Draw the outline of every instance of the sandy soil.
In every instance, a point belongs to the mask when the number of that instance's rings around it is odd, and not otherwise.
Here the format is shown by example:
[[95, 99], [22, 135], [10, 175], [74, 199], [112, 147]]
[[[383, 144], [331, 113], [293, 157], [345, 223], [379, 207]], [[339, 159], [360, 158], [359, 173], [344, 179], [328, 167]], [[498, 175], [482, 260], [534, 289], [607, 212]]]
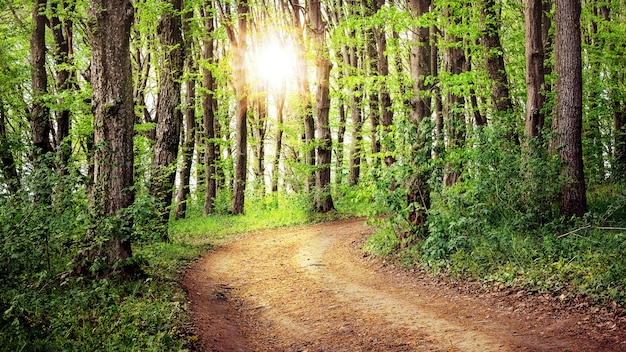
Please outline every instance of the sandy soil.
[[185, 275], [183, 284], [188, 294], [194, 331], [199, 340], [194, 348], [201, 351], [626, 351], [626, 318], [621, 307], [596, 308], [581, 300], [570, 300], [566, 302], [552, 295], [530, 295], [524, 291], [486, 290], [474, 283], [457, 284], [432, 277], [418, 271], [404, 269], [363, 254], [361, 247], [371, 229], [363, 224], [363, 218], [331, 223], [261, 232], [244, 236], [220, 246], [192, 265]]

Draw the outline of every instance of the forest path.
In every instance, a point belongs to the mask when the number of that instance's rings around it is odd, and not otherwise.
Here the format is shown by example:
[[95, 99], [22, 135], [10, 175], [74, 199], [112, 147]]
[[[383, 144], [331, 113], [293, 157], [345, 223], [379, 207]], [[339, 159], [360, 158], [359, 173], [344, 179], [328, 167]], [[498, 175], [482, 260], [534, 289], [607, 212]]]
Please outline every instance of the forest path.
[[589, 308], [576, 311], [559, 308], [555, 298], [534, 298], [522, 293], [484, 292], [448, 284], [424, 274], [396, 267], [378, 259], [365, 256], [360, 249], [371, 229], [364, 225], [362, 218], [330, 223], [265, 231], [244, 236], [220, 246], [192, 266], [185, 275], [184, 285], [191, 303], [191, 313], [200, 343], [198, 349], [205, 351], [620, 351], [626, 350], [625, 319], [616, 320], [601, 314], [588, 315]]

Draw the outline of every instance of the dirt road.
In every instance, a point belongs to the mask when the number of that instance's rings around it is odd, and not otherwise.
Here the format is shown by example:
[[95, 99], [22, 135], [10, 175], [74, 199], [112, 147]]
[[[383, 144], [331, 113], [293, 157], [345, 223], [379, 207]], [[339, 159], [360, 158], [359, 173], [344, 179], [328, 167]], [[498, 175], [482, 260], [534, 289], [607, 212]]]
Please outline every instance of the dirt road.
[[332, 223], [269, 231], [247, 235], [219, 247], [189, 269], [183, 281], [191, 303], [191, 312], [199, 342], [198, 349], [206, 351], [626, 351], [626, 319], [608, 311], [582, 305], [579, 309], [561, 304], [557, 296], [530, 296], [523, 292], [483, 291], [474, 286], [454, 286], [421, 273], [396, 267], [364, 255], [360, 248], [370, 230], [360, 218]]

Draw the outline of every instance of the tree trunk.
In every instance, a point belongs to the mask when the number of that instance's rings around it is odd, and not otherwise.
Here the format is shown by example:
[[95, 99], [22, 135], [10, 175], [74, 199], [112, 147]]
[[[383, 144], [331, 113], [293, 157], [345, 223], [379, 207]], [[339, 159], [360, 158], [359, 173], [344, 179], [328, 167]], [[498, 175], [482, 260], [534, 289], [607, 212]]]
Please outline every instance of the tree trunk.
[[[492, 98], [492, 103], [500, 118], [504, 117], [503, 114], [512, 112], [513, 107], [509, 90], [509, 84], [506, 72], [502, 47], [500, 39], [500, 14], [496, 8], [496, 0], [484, 0], [482, 7], [482, 15], [485, 27], [481, 37], [482, 42], [487, 52], [486, 61], [486, 66], [487, 74], [491, 82]], [[509, 128], [514, 130], [515, 126], [509, 126]]]
[[332, 66], [329, 56], [329, 51], [326, 42], [326, 24], [322, 18], [321, 5], [319, 0], [310, 0], [310, 25], [313, 37], [316, 62], [316, 95], [315, 116], [317, 119], [317, 135], [318, 137], [316, 179], [315, 210], [319, 212], [327, 212], [334, 209], [330, 186], [331, 177], [331, 172], [330, 168], [332, 159], [332, 140], [329, 122], [329, 111], [330, 107], [329, 84], [330, 71]]
[[[72, 21], [68, 19], [61, 21], [55, 13], [50, 20], [50, 25], [55, 41], [56, 48], [55, 55], [55, 62], [59, 68], [57, 73], [56, 82], [57, 91], [61, 94], [72, 89], [71, 79], [73, 75], [69, 69], [71, 64], [72, 46], [72, 29], [73, 25]], [[65, 107], [58, 113], [56, 120], [56, 149], [60, 151], [60, 168], [62, 175], [67, 172], [66, 167], [71, 154], [71, 143], [65, 138], [69, 137], [71, 112], [69, 108]], [[73, 5], [68, 5], [61, 3], [55, 5], [58, 7], [57, 12], [66, 11], [70, 14], [73, 10]], [[64, 101], [60, 101], [62, 107]]]
[[[372, 169], [379, 169], [380, 162], [378, 154], [381, 149], [381, 145], [379, 135], [379, 127], [381, 118], [380, 103], [380, 89], [375, 85], [370, 86], [368, 94], [369, 102], [369, 117], [371, 125], [371, 151], [373, 155], [372, 160], [373, 164]], [[371, 27], [366, 30], [366, 58], [368, 61], [367, 73], [369, 77], [374, 77], [378, 76], [378, 57], [376, 29]], [[362, 0], [362, 6], [366, 9], [365, 16], [370, 17], [374, 15], [378, 9], [377, 0]]]
[[525, 133], [527, 138], [534, 138], [539, 137], [544, 124], [544, 115], [542, 111], [545, 102], [544, 49], [542, 38], [542, 0], [527, 0], [525, 7], [525, 39], [526, 45], [525, 49], [526, 63], [526, 88], [527, 92]]
[[185, 218], [187, 209], [187, 201], [190, 191], [190, 183], [193, 155], [195, 144], [196, 127], [195, 102], [195, 79], [193, 74], [194, 68], [194, 59], [192, 55], [190, 46], [187, 46], [187, 52], [186, 65], [189, 76], [186, 81], [185, 118], [185, 127], [184, 142], [182, 148], [182, 157], [183, 157], [180, 176], [180, 185], [176, 200], [175, 219]]
[[[431, 132], [426, 126], [430, 125], [431, 111], [430, 85], [425, 82], [431, 74], [430, 59], [431, 54], [430, 31], [429, 26], [421, 26], [414, 29], [410, 57], [410, 69], [413, 86], [414, 94], [411, 100], [411, 108], [410, 115], [411, 123], [416, 126], [417, 135], [413, 139], [411, 155], [411, 164], [415, 171], [408, 181], [407, 188], [407, 205], [410, 209], [407, 219], [417, 232], [424, 235], [426, 231], [426, 222], [430, 205], [430, 189], [428, 182], [430, 175], [428, 164], [431, 158]], [[417, 18], [421, 18], [429, 12], [431, 0], [410, 0], [412, 14]]]
[[[487, 118], [481, 113], [479, 104], [476, 92], [474, 86], [475, 82], [469, 82], [469, 108], [474, 118], [474, 122], [475, 126], [479, 127], [486, 126], [488, 123]], [[464, 63], [463, 72], [472, 72], [472, 56], [471, 52], [469, 52]]]
[[281, 89], [281, 91], [277, 95], [276, 110], [277, 108], [277, 127], [275, 137], [275, 145], [274, 154], [275, 156], [272, 164], [271, 179], [271, 192], [278, 192], [279, 172], [282, 149], [282, 143], [284, 112], [284, 110], [286, 95], [284, 82]]
[[583, 168], [582, 149], [582, 70], [580, 22], [581, 6], [580, 0], [557, 0], [555, 20], [556, 26], [555, 57], [555, 70], [558, 77], [556, 82], [557, 94], [556, 116], [553, 124], [555, 135], [552, 146], [558, 152], [562, 162], [562, 172], [565, 182], [561, 190], [561, 201], [560, 206], [561, 214], [567, 217], [582, 216], [587, 211], [585, 183]]
[[50, 140], [51, 125], [50, 124], [49, 109], [44, 103], [44, 95], [48, 94], [47, 87], [47, 76], [45, 64], [46, 60], [45, 28], [47, 20], [45, 15], [47, 0], [35, 0], [33, 10], [32, 16], [34, 24], [30, 42], [31, 70], [31, 80], [33, 99], [30, 116], [32, 141], [34, 149], [34, 154], [35, 159], [48, 153], [53, 152], [53, 147]]
[[95, 20], [92, 28], [91, 43], [92, 56], [91, 69], [92, 100], [94, 116], [94, 171], [92, 199], [92, 208], [98, 219], [117, 218], [113, 223], [116, 227], [100, 235], [107, 239], [98, 249], [89, 254], [90, 264], [103, 257], [107, 259], [109, 266], [108, 270], [112, 270], [116, 261], [129, 259], [132, 255], [131, 246], [131, 220], [125, 217], [121, 211], [130, 206], [134, 200], [133, 182], [134, 164], [133, 141], [135, 117], [133, 103], [133, 87], [130, 54], [130, 30], [133, 20], [134, 10], [130, 0], [91, 0], [91, 14]]
[[[391, 127], [393, 123], [393, 114], [391, 98], [389, 90], [387, 86], [387, 80], [389, 76], [389, 64], [387, 52], [387, 44], [386, 35], [383, 27], [377, 27], [373, 29], [376, 42], [378, 63], [377, 61], [378, 74], [380, 78], [380, 91], [379, 95], [380, 103], [380, 122], [382, 126], [382, 134], [381, 138], [383, 141], [390, 141]], [[389, 166], [395, 162], [394, 158], [391, 154], [391, 147], [388, 142], [380, 145], [384, 155], [385, 166]], [[386, 0], [375, 0], [376, 7], [375, 10], [378, 11], [384, 4]]]
[[[267, 94], [258, 92], [254, 100], [254, 112], [251, 117], [251, 121], [250, 125], [251, 129], [251, 134], [253, 138], [253, 143], [251, 143], [253, 153], [254, 161], [253, 169], [255, 178], [255, 184], [259, 189], [257, 194], [262, 196], [265, 192], [265, 139], [267, 128], [268, 105], [267, 101], [268, 97]], [[262, 87], [261, 91], [265, 89]]]
[[247, 175], [247, 126], [248, 94], [245, 59], [245, 55], [247, 47], [247, 33], [249, 6], [248, 2], [244, 0], [239, 0], [237, 4], [238, 10], [238, 23], [239, 31], [238, 38], [234, 44], [234, 62], [233, 77], [235, 84], [235, 91], [238, 101], [237, 101], [235, 129], [235, 165], [234, 176], [233, 197], [231, 211], [234, 214], [244, 214], [245, 191]]
[[179, 108], [181, 98], [180, 89], [184, 58], [180, 10], [182, 5], [181, 0], [171, 0], [172, 7], [164, 13], [158, 28], [158, 35], [164, 52], [161, 64], [160, 85], [157, 106], [157, 125], [150, 193], [156, 198], [159, 204], [160, 220], [157, 230], [160, 234], [163, 240], [168, 240], [168, 225], [176, 172], [176, 162], [178, 153], [182, 120], [182, 114]]
[[[349, 100], [350, 116], [352, 123], [352, 129], [350, 151], [349, 170], [348, 183], [352, 186], [357, 185], [360, 177], [362, 138], [362, 132], [361, 134], [363, 120], [362, 103], [362, 97], [363, 85], [359, 83], [352, 83], [349, 87]], [[359, 63], [362, 56], [359, 49], [355, 44], [351, 44], [344, 53], [344, 60], [347, 70], [346, 77], [358, 77]], [[354, 9], [358, 7], [356, 0], [351, 0], [348, 4], [347, 9], [348, 17], [354, 15]], [[351, 42], [355, 42], [356, 34], [356, 29], [350, 29], [347, 35]]]
[[[466, 132], [465, 111], [464, 113], [465, 101], [464, 97], [449, 91], [446, 95], [446, 101], [444, 107], [444, 122], [448, 139], [448, 143], [446, 149], [451, 151], [462, 148], [464, 144]], [[444, 52], [444, 68], [446, 72], [452, 75], [457, 75], [462, 73], [465, 66], [466, 59], [462, 48], [458, 46], [460, 39], [446, 32], [445, 39], [449, 47]], [[460, 180], [463, 165], [455, 164], [448, 162], [445, 167], [444, 180], [444, 185], [448, 187], [453, 185]], [[458, 18], [452, 18], [452, 13], [446, 13], [450, 21], [460, 21]]]
[[315, 124], [313, 116], [313, 108], [310, 96], [310, 86], [308, 78], [308, 68], [306, 56], [306, 49], [304, 43], [305, 22], [301, 20], [300, 13], [302, 9], [298, 1], [290, 2], [292, 9], [294, 26], [296, 29], [296, 41], [298, 57], [297, 60], [297, 72], [298, 96], [298, 100], [303, 105], [299, 107], [299, 112], [302, 118], [304, 127], [304, 150], [302, 153], [304, 157], [305, 171], [304, 188], [306, 193], [310, 193], [315, 183], [315, 177], [313, 172], [315, 164], [315, 148], [313, 148], [313, 142], [315, 138]]
[[[435, 117], [435, 124], [434, 122], [435, 129], [434, 133], [433, 156], [436, 160], [440, 154], [444, 152], [445, 148], [444, 134], [443, 131], [444, 127], [443, 108], [443, 104], [440, 84], [437, 83], [433, 85], [432, 91], [434, 102], [434, 109], [433, 113]], [[439, 52], [437, 43], [439, 39], [439, 32], [436, 26], [432, 25], [431, 28], [431, 52], [430, 61], [431, 75], [439, 82]]]
[[207, 67], [215, 64], [214, 49], [214, 38], [215, 20], [213, 4], [213, 0], [209, 0], [205, 2], [204, 14], [205, 22], [205, 32], [203, 53], [202, 56], [207, 64], [202, 67], [203, 78], [202, 85], [203, 85], [202, 96], [203, 118], [204, 135], [206, 139], [204, 160], [205, 168], [205, 188], [204, 215], [212, 214], [215, 209], [214, 200], [217, 194], [216, 171], [215, 163], [218, 156], [215, 140], [220, 135], [216, 135], [215, 124], [215, 114], [217, 107], [217, 101], [215, 98], [215, 79], [212, 71], [212, 67]]
[[[339, 118], [339, 124], [337, 133], [336, 161], [335, 165], [336, 175], [335, 182], [338, 186], [343, 182], [344, 177], [343, 168], [344, 168], [345, 140], [347, 116], [344, 93], [339, 93], [336, 102]], [[345, 76], [343, 70], [337, 70], [337, 83], [339, 92], [343, 92], [345, 88], [343, 83]], [[341, 52], [336, 52], [336, 57], [338, 61], [343, 60], [343, 52], [345, 52], [346, 48], [342, 46]]]

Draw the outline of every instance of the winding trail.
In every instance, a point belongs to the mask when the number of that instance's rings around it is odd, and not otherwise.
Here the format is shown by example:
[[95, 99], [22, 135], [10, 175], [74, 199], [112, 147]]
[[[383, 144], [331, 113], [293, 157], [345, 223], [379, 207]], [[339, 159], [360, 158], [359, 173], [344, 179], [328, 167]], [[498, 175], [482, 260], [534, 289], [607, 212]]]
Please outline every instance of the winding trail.
[[510, 294], [465, 292], [421, 273], [402, 269], [363, 255], [359, 248], [371, 230], [363, 224], [363, 218], [337, 222], [254, 233], [220, 246], [190, 268], [183, 281], [190, 300], [191, 313], [199, 341], [198, 349], [206, 351], [626, 351], [625, 320], [616, 318], [589, 319], [584, 312], [564, 312], [547, 303], [529, 304], [528, 298]]

